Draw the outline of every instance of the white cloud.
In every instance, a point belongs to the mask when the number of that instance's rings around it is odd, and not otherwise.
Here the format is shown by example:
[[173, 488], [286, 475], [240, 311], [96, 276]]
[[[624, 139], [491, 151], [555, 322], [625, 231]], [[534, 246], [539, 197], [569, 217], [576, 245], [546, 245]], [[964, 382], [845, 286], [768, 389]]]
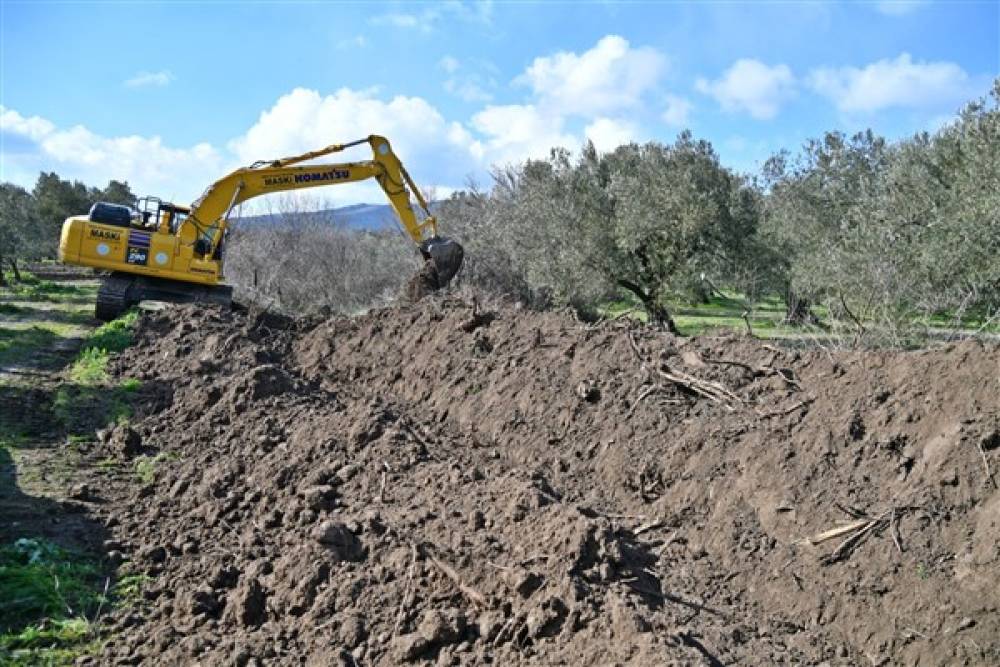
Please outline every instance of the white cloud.
[[0, 105], [0, 131], [24, 137], [36, 142], [55, 131], [55, 126], [49, 121], [38, 116], [26, 117], [21, 116], [18, 112]]
[[610, 152], [622, 145], [632, 142], [638, 134], [636, 126], [627, 121], [601, 117], [597, 119], [585, 128], [584, 134], [594, 145], [599, 152]]
[[488, 102], [493, 99], [493, 95], [487, 91], [473, 79], [461, 79], [453, 78], [445, 81], [444, 86], [445, 90], [454, 95], [467, 102]]
[[607, 35], [591, 49], [581, 54], [562, 52], [536, 59], [514, 82], [529, 85], [542, 105], [562, 114], [594, 115], [624, 109], [638, 105], [643, 95], [655, 86], [666, 66], [666, 58], [656, 50], [648, 47], [632, 48], [627, 40], [617, 35]]
[[[98, 185], [110, 178], [127, 179], [137, 191], [190, 202], [208, 185], [232, 169], [259, 160], [274, 159], [376, 134], [388, 137], [421, 186], [433, 185], [441, 191], [463, 184], [470, 175], [482, 178], [488, 166], [546, 157], [554, 146], [577, 151], [588, 137], [603, 151], [636, 138], [641, 129], [631, 121], [644, 111], [644, 97], [654, 91], [667, 61], [654, 49], [632, 48], [624, 39], [611, 34], [583, 53], [560, 53], [536, 59], [517, 80], [530, 88], [523, 104], [489, 105], [499, 74], [492, 62], [444, 56], [438, 64], [447, 79], [441, 83], [450, 94], [483, 106], [465, 123], [449, 119], [424, 98], [407, 96], [386, 97], [376, 88], [357, 90], [345, 88], [327, 94], [299, 87], [277, 98], [248, 128], [235, 130], [230, 139], [215, 146], [203, 142], [187, 147], [170, 146], [157, 136], [104, 137], [84, 127], [57, 127], [46, 118], [24, 116], [0, 105], [0, 127], [8, 147], [0, 160], [1, 176], [29, 186], [40, 170], [54, 170], [63, 176]], [[378, 202], [384, 197], [372, 182], [325, 189], [319, 194], [335, 203]], [[489, 6], [444, 3], [416, 10], [458, 16], [466, 20], [489, 20]], [[667, 96], [667, 118], [684, 118], [691, 106], [684, 98]], [[363, 146], [326, 157], [320, 161], [353, 161], [370, 157]], [[366, 43], [361, 35], [343, 42], [344, 49]]]
[[[345, 88], [327, 96], [305, 88], [296, 88], [278, 99], [272, 107], [261, 114], [253, 126], [229, 143], [229, 147], [243, 165], [258, 160], [298, 154], [337, 142], [345, 142], [377, 134], [388, 137], [394, 149], [412, 170], [413, 176], [421, 185], [430, 183], [445, 185], [462, 183], [469, 172], [477, 168], [481, 150], [467, 130], [460, 123], [448, 121], [423, 98], [398, 96], [386, 101], [378, 98], [373, 90], [357, 91]], [[323, 157], [323, 161], [349, 161], [369, 158], [363, 146], [349, 152]], [[323, 193], [334, 200], [347, 201], [357, 196], [358, 188], [339, 186]], [[365, 198], [369, 201], [377, 201], [383, 196], [369, 184]]]
[[375, 16], [370, 19], [371, 23], [377, 25], [386, 25], [402, 29], [414, 29], [424, 33], [429, 33], [435, 30], [441, 22], [450, 19], [454, 19], [470, 23], [478, 23], [484, 25], [491, 25], [493, 13], [493, 0], [481, 0], [470, 2], [462, 2], [458, 0], [449, 0], [426, 6], [420, 13], [392, 12]]
[[845, 112], [872, 112], [892, 107], [953, 109], [974, 94], [969, 75], [957, 64], [949, 62], [915, 62], [907, 52], [892, 60], [884, 59], [863, 67], [818, 68], [812, 71], [809, 78], [810, 86], [817, 92], [833, 101], [839, 110]]
[[716, 99], [724, 110], [731, 112], [745, 111], [755, 118], [762, 120], [770, 119], [776, 116], [782, 104], [794, 95], [795, 80], [790, 69], [784, 64], [770, 66], [753, 59], [739, 59], [718, 79], [713, 82], [700, 77], [696, 82], [696, 89]]
[[450, 76], [443, 82], [443, 88], [449, 93], [467, 102], [490, 102], [494, 96], [487, 90], [486, 86], [495, 87], [497, 83], [492, 78], [486, 79], [478, 73], [464, 71], [462, 64], [455, 58], [451, 56], [445, 56], [438, 63], [439, 67]]
[[926, 0], [881, 0], [875, 3], [875, 7], [877, 11], [883, 14], [891, 16], [900, 16], [909, 14], [930, 3]]
[[690, 114], [693, 109], [693, 104], [685, 97], [670, 94], [666, 96], [666, 108], [661, 116], [662, 119], [667, 125], [675, 127], [686, 127], [690, 121]]
[[55, 170], [61, 177], [81, 180], [91, 185], [102, 185], [113, 179], [129, 181], [135, 192], [154, 194], [167, 198], [176, 197], [183, 201], [190, 200], [202, 189], [223, 174], [226, 167], [224, 157], [208, 143], [199, 143], [187, 148], [167, 147], [159, 136], [147, 137], [135, 135], [116, 137], [103, 137], [80, 125], [69, 128], [59, 128], [49, 121], [36, 116], [25, 119], [17, 111], [0, 107], [0, 129], [4, 136], [25, 141], [29, 147], [14, 154], [4, 151], [0, 158], [0, 169], [6, 178], [18, 178], [28, 187], [41, 170]]
[[575, 150], [582, 144], [580, 139], [564, 131], [562, 116], [541, 112], [535, 105], [505, 105], [500, 106], [489, 106], [472, 117], [472, 125], [475, 130], [486, 136], [485, 143], [481, 144], [480, 152], [489, 162], [500, 163], [518, 162], [528, 158], [546, 158], [551, 148], [559, 146]]
[[140, 72], [125, 81], [124, 85], [130, 87], [162, 87], [166, 86], [174, 80], [173, 74], [167, 70], [162, 70], [158, 72]]

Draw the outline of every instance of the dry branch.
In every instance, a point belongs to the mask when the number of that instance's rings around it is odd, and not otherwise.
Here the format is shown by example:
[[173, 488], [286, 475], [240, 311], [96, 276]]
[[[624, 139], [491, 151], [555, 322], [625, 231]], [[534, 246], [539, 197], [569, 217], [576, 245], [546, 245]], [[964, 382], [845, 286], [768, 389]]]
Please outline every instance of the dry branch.
[[730, 411], [734, 411], [737, 406], [745, 405], [743, 400], [718, 383], [700, 379], [679, 371], [667, 371], [659, 368], [657, 372], [664, 378], [674, 383], [724, 406]]
[[718, 359], [703, 359], [706, 363], [718, 365], [723, 365], [739, 367], [754, 375], [777, 375], [789, 385], [801, 391], [803, 389], [800, 383], [792, 377], [790, 373], [784, 369], [778, 369], [767, 366], [757, 366], [734, 360]]
[[433, 564], [441, 570], [470, 601], [482, 607], [489, 607], [485, 596], [475, 589], [464, 583], [457, 573], [452, 567], [435, 557], [433, 554], [427, 553], [426, 555]]
[[776, 416], [782, 416], [790, 413], [798, 409], [806, 406], [813, 402], [814, 399], [811, 398], [799, 401], [786, 409], [773, 411], [765, 413], [759, 413], [759, 416], [763, 418], [768, 418]]
[[981, 442], [979, 442], [978, 447], [985, 471], [987, 479], [995, 489], [998, 488], [995, 480], [992, 475], [986, 452]]
[[403, 598], [401, 601], [393, 632], [393, 637], [398, 635], [401, 622], [407, 607], [407, 601], [410, 595], [412, 581], [418, 555], [418, 549], [415, 545], [411, 545], [412, 550], [411, 561], [407, 576]]
[[830, 529], [809, 537], [801, 539], [798, 543], [816, 545], [826, 541], [854, 531], [870, 523], [870, 519], [862, 519], [831, 529]]
[[829, 564], [837, 561], [847, 556], [856, 545], [866, 536], [872, 532], [888, 526], [892, 534], [892, 538], [901, 554], [902, 548], [897, 533], [894, 532], [897, 513], [908, 508], [901, 508], [893, 507], [875, 517], [865, 517], [798, 541], [798, 543], [805, 543], [814, 545], [844, 535], [849, 535], [831, 552], [821, 557], [822, 562]]

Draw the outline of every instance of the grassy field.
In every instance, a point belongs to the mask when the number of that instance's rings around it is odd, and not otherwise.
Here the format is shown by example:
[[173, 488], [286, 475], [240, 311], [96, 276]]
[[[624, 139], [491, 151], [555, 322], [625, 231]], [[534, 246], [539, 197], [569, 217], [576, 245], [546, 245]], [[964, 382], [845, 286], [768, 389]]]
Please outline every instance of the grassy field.
[[[742, 334], [750, 334], [758, 338], [822, 344], [851, 341], [857, 329], [853, 322], [832, 321], [826, 308], [820, 305], [810, 310], [820, 320], [820, 325], [791, 325], [785, 322], [785, 304], [778, 296], [772, 296], [753, 303], [749, 311], [745, 305], [746, 301], [738, 293], [712, 297], [707, 303], [694, 305], [683, 303], [671, 304], [668, 308], [680, 332], [689, 336], [730, 331]], [[960, 317], [944, 314], [938, 315], [927, 321], [913, 323], [913, 329], [927, 338], [947, 338], [952, 335], [984, 335], [988, 337], [1000, 334], [1000, 319], [990, 318], [987, 314], [970, 312]], [[631, 317], [646, 322], [646, 316], [638, 302], [623, 299], [608, 304], [599, 310], [606, 318]], [[875, 328], [871, 323], [863, 323], [868, 327]]]
[[[128, 396], [139, 388], [139, 382], [110, 383], [106, 367], [112, 357], [131, 343], [136, 312], [102, 326], [92, 316], [97, 280], [49, 281], [26, 276], [24, 281], [0, 290], [0, 396], [4, 409], [0, 415], [0, 533], [5, 537], [0, 543], [0, 665], [70, 665], [79, 657], [97, 652], [103, 639], [99, 619], [102, 613], [133, 599], [137, 582], [127, 576], [115, 582], [115, 572], [105, 570], [98, 556], [64, 537], [73, 531], [52, 531], [50, 517], [79, 472], [81, 444], [94, 438], [94, 429], [110, 422], [126, 420], [130, 413]], [[83, 515], [72, 515], [60, 523], [92, 521]]]

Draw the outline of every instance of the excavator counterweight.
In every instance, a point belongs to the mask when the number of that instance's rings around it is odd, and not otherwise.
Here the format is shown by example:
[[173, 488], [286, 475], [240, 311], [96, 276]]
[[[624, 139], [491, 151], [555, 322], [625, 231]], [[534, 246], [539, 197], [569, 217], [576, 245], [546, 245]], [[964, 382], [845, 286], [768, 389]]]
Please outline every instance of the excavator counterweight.
[[[414, 280], [422, 285], [419, 296], [445, 287], [461, 268], [464, 252], [458, 242], [438, 235], [437, 222], [423, 196], [385, 138], [374, 134], [366, 138], [276, 160], [260, 161], [236, 170], [215, 182], [189, 207], [168, 203], [153, 197], [142, 198], [138, 210], [98, 202], [87, 216], [73, 216], [64, 221], [58, 255], [63, 263], [96, 268], [112, 272], [99, 291], [95, 312], [99, 319], [112, 319], [142, 300], [230, 303], [232, 288], [224, 283], [223, 250], [231, 211], [242, 202], [265, 194], [375, 179], [386, 195], [401, 225], [425, 259], [425, 266]], [[366, 143], [372, 148], [371, 160], [337, 164], [313, 164], [312, 160]], [[410, 200], [414, 197], [423, 216], [419, 219]]]

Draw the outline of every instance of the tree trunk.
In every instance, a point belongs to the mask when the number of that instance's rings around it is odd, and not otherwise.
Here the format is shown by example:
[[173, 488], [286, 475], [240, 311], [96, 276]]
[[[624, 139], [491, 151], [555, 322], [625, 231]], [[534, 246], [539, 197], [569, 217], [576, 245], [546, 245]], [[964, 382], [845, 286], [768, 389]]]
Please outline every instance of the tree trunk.
[[6, 287], [7, 283], [5, 277], [2, 267], [3, 265], [3, 257], [0, 253], [0, 287]]
[[785, 294], [786, 311], [785, 322], [789, 324], [803, 325], [808, 324], [817, 325], [819, 321], [815, 314], [810, 311], [811, 305], [808, 299], [804, 298], [789, 289]]
[[649, 294], [639, 286], [627, 280], [619, 279], [618, 284], [632, 293], [639, 299], [648, 315], [650, 323], [659, 326], [665, 327], [671, 334], [679, 336], [681, 335], [675, 323], [668, 310], [653, 296]]
[[712, 289], [702, 281], [693, 285], [691, 289], [693, 305], [705, 305], [711, 302]]
[[11, 257], [10, 262], [13, 272], [15, 282], [22, 283], [22, 279], [17, 262], [16, 257]]

